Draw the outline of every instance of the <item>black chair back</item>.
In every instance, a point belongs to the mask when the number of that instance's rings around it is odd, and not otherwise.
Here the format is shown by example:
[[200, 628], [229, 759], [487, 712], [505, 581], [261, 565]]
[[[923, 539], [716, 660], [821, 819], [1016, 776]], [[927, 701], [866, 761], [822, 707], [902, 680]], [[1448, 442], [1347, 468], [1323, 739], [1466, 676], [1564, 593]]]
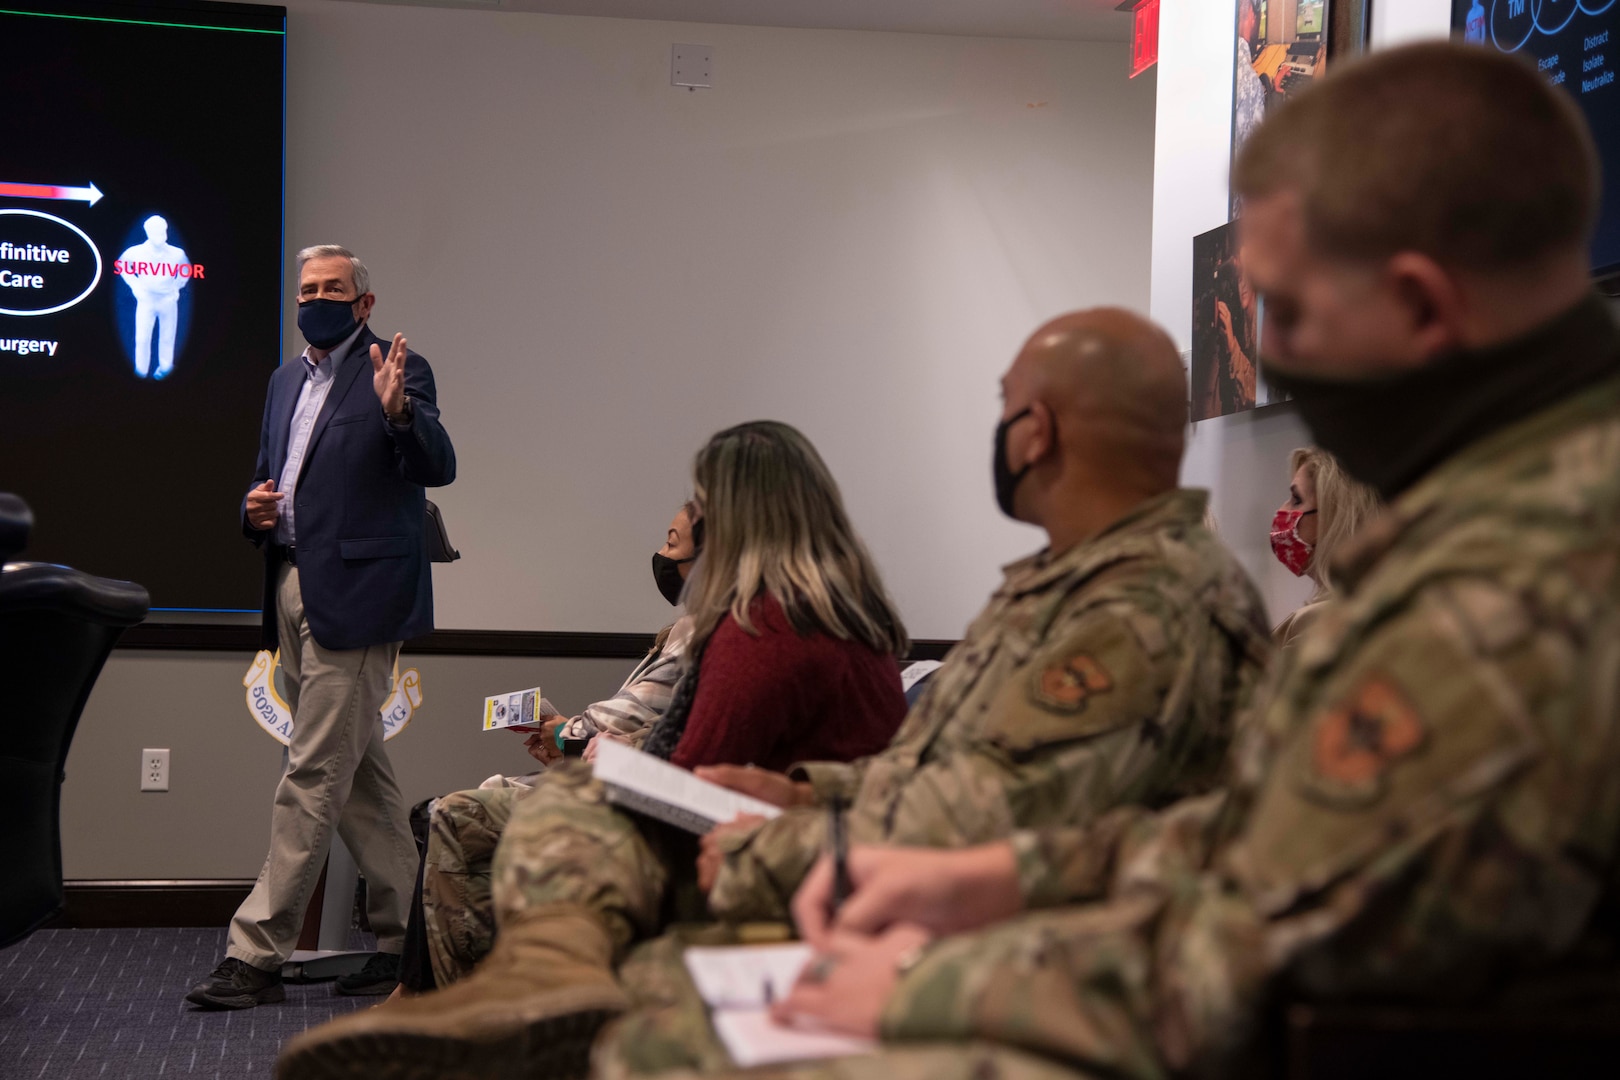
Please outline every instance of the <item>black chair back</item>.
[[[132, 583], [98, 578], [66, 567], [37, 563], [12, 563], [0, 568], [0, 685], [6, 688], [0, 707], [0, 851], [6, 852], [6, 882], [0, 889], [0, 948], [16, 942], [56, 914], [63, 905], [63, 885], [59, 812], [65, 762], [83, 707], [113, 646], [124, 629], [143, 620], [150, 608], [147, 590]], [[0, 550], [14, 541], [20, 500], [0, 495]]]
[[27, 504], [15, 495], [0, 493], [0, 565], [25, 549], [33, 524], [33, 516]]

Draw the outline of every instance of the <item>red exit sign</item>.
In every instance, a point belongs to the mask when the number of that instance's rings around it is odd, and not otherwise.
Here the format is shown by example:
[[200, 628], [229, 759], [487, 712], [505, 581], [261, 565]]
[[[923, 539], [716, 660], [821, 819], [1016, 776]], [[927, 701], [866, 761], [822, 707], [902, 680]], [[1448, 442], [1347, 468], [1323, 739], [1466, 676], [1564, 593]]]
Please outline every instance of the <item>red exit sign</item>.
[[1157, 63], [1159, 58], [1159, 36], [1160, 0], [1137, 0], [1132, 10], [1133, 14], [1131, 79], [1135, 77]]

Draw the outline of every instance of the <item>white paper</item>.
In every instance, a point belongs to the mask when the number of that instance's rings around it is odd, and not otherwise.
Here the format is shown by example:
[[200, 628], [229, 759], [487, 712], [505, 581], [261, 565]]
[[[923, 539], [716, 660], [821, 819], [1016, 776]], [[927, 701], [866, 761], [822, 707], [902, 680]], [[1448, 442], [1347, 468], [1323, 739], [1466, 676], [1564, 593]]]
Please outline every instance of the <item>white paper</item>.
[[726, 947], [690, 947], [684, 951], [683, 960], [702, 998], [713, 1008], [729, 1008], [762, 1007], [769, 1004], [764, 988], [769, 983], [771, 1000], [779, 1000], [789, 992], [812, 955], [812, 947], [804, 943], [789, 943], [777, 945]]
[[[625, 744], [609, 740], [598, 740], [594, 765], [594, 777], [609, 787], [610, 800], [616, 787], [648, 801], [672, 807], [682, 815], [703, 819], [713, 824], [722, 824], [744, 814], [773, 818], [782, 813], [778, 807], [698, 778], [692, 773]], [[651, 813], [657, 811], [645, 805], [637, 805]]]
[[736, 1066], [742, 1068], [786, 1062], [858, 1056], [875, 1052], [878, 1048], [876, 1040], [778, 1025], [765, 1009], [730, 1009], [714, 1011], [712, 1018], [713, 1026]]
[[902, 693], [908, 693], [921, 680], [937, 671], [943, 664], [939, 661], [917, 661], [907, 666], [901, 673]]
[[864, 1054], [876, 1050], [876, 1041], [833, 1033], [779, 1025], [769, 1016], [769, 1001], [782, 999], [789, 993], [814, 952], [808, 944], [794, 943], [780, 945], [688, 948], [682, 957], [701, 997], [711, 1009], [713, 1027], [738, 1067]]

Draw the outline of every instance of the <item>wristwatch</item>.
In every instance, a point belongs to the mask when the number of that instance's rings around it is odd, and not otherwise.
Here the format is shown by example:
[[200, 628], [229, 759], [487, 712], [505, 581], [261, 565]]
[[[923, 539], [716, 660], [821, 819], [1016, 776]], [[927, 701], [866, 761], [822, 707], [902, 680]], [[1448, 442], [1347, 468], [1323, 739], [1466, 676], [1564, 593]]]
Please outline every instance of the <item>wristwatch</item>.
[[385, 417], [392, 426], [399, 427], [406, 427], [410, 425], [414, 415], [414, 411], [411, 398], [406, 396], [401, 414], [397, 416], [389, 414], [384, 410]]

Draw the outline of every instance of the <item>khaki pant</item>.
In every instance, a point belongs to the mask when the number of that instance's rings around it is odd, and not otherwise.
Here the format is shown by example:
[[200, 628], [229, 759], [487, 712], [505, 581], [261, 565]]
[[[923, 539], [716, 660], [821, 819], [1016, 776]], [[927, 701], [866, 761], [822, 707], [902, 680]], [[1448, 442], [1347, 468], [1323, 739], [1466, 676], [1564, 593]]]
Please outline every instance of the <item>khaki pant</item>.
[[294, 725], [287, 769], [277, 786], [272, 814], [270, 850], [255, 886], [232, 920], [227, 955], [264, 970], [276, 970], [294, 950], [313, 890], [326, 863], [334, 826], [355, 858], [367, 882], [368, 916], [382, 952], [400, 952], [417, 863], [405, 804], [384, 748], [380, 709], [391, 690], [392, 670], [401, 642], [352, 650], [330, 651], [316, 643], [306, 622], [296, 567], [284, 567], [277, 589], [277, 608], [282, 666]]

